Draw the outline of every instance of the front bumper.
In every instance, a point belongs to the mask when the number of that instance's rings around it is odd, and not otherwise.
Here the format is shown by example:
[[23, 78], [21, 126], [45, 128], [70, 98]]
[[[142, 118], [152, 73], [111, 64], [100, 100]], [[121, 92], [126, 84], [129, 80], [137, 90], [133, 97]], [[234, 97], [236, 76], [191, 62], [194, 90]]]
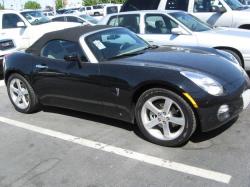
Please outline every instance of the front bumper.
[[[205, 103], [204, 100], [197, 110], [202, 131], [205, 132], [213, 130], [229, 122], [240, 114], [243, 110], [244, 104], [243, 97], [243, 93], [250, 89], [250, 83], [248, 78], [247, 77], [243, 84], [242, 82], [237, 84], [237, 82], [231, 85], [231, 89], [226, 95], [218, 97], [213, 96], [207, 97]], [[225, 112], [225, 115], [219, 115], [221, 110], [220, 109], [222, 108], [226, 108], [228, 112]], [[249, 97], [249, 93], [248, 96]]]
[[[229, 122], [240, 114], [243, 110], [243, 99], [240, 97], [238, 97], [233, 100], [225, 102], [223, 102], [223, 100], [219, 103], [217, 105], [205, 108], [199, 108], [198, 112], [200, 120], [201, 128], [202, 131], [205, 132], [213, 130], [219, 127], [224, 125]], [[221, 106], [224, 106], [222, 105], [227, 105], [229, 108], [228, 117], [223, 120], [219, 120], [218, 115], [218, 111]]]

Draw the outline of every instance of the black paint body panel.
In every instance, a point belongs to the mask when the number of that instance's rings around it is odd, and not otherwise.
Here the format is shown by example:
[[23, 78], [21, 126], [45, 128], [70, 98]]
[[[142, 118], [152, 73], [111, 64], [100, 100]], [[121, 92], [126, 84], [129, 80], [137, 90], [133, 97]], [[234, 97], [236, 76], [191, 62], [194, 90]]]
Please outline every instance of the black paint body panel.
[[[85, 63], [80, 66], [77, 62], [67, 62], [60, 60], [53, 60], [25, 53], [15, 53], [9, 56], [6, 60], [6, 66], [4, 70], [6, 82], [11, 73], [16, 72], [25, 76], [32, 86], [38, 96], [39, 100], [42, 104], [56, 106], [105, 116], [129, 122], [134, 122], [134, 113], [135, 99], [143, 89], [153, 87], [164, 87], [172, 90], [184, 97], [181, 93], [185, 92], [189, 93], [197, 103], [199, 108], [195, 110], [201, 123], [202, 130], [207, 131], [215, 128], [223, 124], [229, 120], [222, 122], [218, 121], [216, 114], [219, 107], [224, 104], [230, 104], [230, 111], [232, 115], [230, 119], [238, 115], [242, 110], [243, 105], [241, 96], [244, 90], [249, 89], [249, 78], [245, 76], [243, 72], [226, 59], [214, 53], [197, 49], [192, 49], [184, 48], [180, 49], [165, 47], [148, 51], [143, 54], [131, 57], [118, 59], [97, 64]], [[184, 76], [179, 73], [183, 71], [196, 71], [204, 73], [213, 78], [223, 85], [225, 94], [217, 97], [210, 95]], [[38, 69], [35, 65], [43, 65], [49, 67], [46, 69]]]

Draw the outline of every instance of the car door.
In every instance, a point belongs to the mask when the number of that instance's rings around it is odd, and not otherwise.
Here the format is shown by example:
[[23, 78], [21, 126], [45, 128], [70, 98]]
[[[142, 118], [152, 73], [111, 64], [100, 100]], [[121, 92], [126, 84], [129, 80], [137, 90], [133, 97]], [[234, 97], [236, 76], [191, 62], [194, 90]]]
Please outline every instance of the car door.
[[151, 44], [154, 45], [181, 45], [192, 46], [197, 45], [197, 40], [195, 36], [191, 34], [187, 33], [187, 34], [176, 35], [172, 34], [172, 29], [175, 28], [179, 27], [179, 26], [176, 22], [166, 15], [164, 14], [145, 14], [144, 21], [145, 28], [143, 32], [140, 36]]
[[[194, 0], [193, 5], [192, 12], [189, 13], [191, 13], [198, 18], [205, 22], [206, 22], [211, 25], [214, 26], [231, 27], [233, 22], [233, 13], [231, 9], [227, 6], [224, 1], [218, 0]], [[225, 11], [221, 12], [218, 11], [216, 7], [218, 7], [222, 10], [226, 10]]]
[[[24, 20], [18, 15], [14, 13], [5, 13], [3, 14], [2, 15], [2, 23], [1, 36], [4, 37], [9, 38], [7, 37], [14, 38], [15, 40], [16, 45], [17, 43], [17, 48], [24, 48], [28, 47], [29, 43], [29, 38], [27, 32], [28, 34], [28, 28], [26, 28]], [[25, 27], [19, 27], [17, 24], [20, 22], [22, 22], [24, 26]]]
[[41, 56], [37, 58], [34, 74], [34, 88], [40, 99], [43, 104], [69, 108], [76, 110], [98, 114], [102, 113], [101, 89], [99, 85], [100, 81], [98, 76], [99, 72], [99, 64], [89, 63], [79, 44], [74, 42], [59, 40], [52, 40], [45, 45], [41, 52]]

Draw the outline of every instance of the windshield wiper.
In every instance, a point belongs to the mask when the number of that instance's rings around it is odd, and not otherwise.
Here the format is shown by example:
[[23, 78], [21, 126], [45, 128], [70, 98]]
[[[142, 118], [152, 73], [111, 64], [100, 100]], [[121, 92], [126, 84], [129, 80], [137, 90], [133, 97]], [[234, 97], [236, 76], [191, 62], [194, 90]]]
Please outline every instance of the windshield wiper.
[[238, 7], [234, 10], [244, 10], [249, 8], [245, 6], [244, 6], [240, 7]]
[[126, 57], [139, 55], [145, 53], [141, 51], [141, 50], [139, 51], [128, 53], [121, 54], [107, 59], [108, 60], [118, 59], [121, 58]]
[[107, 59], [110, 60], [111, 60], [125, 57], [134, 56], [142, 54], [147, 50], [150, 49], [155, 49], [159, 47], [160, 46], [154, 45], [150, 45], [140, 50], [133, 52], [124, 53]]

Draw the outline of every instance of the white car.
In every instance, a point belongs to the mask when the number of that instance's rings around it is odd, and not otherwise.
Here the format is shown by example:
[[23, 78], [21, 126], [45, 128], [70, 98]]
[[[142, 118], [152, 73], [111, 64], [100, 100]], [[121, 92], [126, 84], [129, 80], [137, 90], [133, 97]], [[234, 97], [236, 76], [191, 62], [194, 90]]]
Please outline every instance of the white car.
[[3, 62], [4, 56], [5, 56], [12, 53], [16, 51], [16, 47], [13, 39], [9, 39], [9, 38], [4, 39], [0, 37], [0, 75], [4, 74], [3, 73]]
[[14, 42], [17, 50], [25, 49], [32, 45], [35, 41], [43, 35], [48, 32], [59, 30], [66, 28], [78, 26], [81, 24], [73, 23], [66, 23], [50, 22], [50, 20], [46, 17], [45, 17], [41, 11], [24, 11], [20, 13], [12, 10], [3, 10], [1, 11], [0, 12], [0, 38], [9, 38], [14, 39]]
[[246, 6], [242, 5], [238, 0], [153, 0], [155, 1], [149, 0], [143, 0], [143, 4], [141, 0], [127, 0], [124, 4], [121, 11], [123, 12], [127, 11], [144, 10], [181, 10], [186, 11], [194, 15], [203, 21], [208, 23], [213, 26], [230, 27], [239, 28], [250, 29], [250, 9]]
[[83, 14], [75, 15], [70, 15], [64, 14], [66, 15], [59, 15], [51, 19], [52, 21], [57, 22], [72, 22], [79, 23], [85, 25], [89, 25], [93, 26], [97, 24], [98, 22], [99, 21], [94, 18], [88, 15]]
[[51, 19], [55, 16], [53, 12], [51, 11], [44, 11], [43, 14], [50, 19]]
[[104, 7], [101, 5], [95, 5], [93, 6], [86, 6], [85, 9], [86, 7], [85, 11], [88, 15], [95, 16], [102, 16], [103, 15]]
[[250, 31], [241, 29], [219, 28], [213, 28], [190, 14], [182, 11], [134, 11], [106, 16], [99, 24], [115, 26], [123, 26], [138, 34], [139, 36], [153, 45], [176, 45], [189, 46], [208, 47], [223, 50], [232, 54], [246, 70], [250, 70]]

